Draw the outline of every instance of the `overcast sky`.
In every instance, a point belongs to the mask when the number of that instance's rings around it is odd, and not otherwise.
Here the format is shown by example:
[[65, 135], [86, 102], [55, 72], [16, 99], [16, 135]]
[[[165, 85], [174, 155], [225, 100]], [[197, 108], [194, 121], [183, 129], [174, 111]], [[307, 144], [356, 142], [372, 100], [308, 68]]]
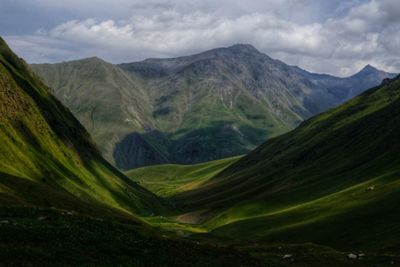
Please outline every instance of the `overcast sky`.
[[353, 74], [367, 64], [392, 72], [400, 72], [400, 0], [188, 0], [14, 0], [0, 0], [0, 33], [17, 53], [30, 63], [57, 62], [93, 56], [97, 56], [113, 63], [136, 61], [151, 57], [172, 57], [191, 54], [218, 47], [229, 46], [238, 43], [249, 43], [270, 56], [311, 71], [329, 73], [342, 76]]

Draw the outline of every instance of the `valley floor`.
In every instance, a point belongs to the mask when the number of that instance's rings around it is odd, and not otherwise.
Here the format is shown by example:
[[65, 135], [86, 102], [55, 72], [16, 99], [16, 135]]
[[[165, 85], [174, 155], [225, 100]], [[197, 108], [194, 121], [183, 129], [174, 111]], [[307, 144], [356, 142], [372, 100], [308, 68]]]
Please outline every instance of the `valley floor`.
[[238, 266], [370, 266], [390, 266], [394, 263], [400, 262], [400, 255], [384, 254], [386, 255], [369, 253], [357, 259], [349, 259], [348, 253], [339, 252], [328, 247], [309, 244], [298, 244], [294, 245], [269, 243], [225, 244], [211, 239], [195, 240], [185, 237], [176, 236], [175, 232], [163, 230], [157, 231], [143, 225], [104, 220], [80, 215], [70, 211], [29, 207], [4, 207], [0, 208], [0, 266], [75, 266], [79, 265], [92, 266]]
[[[253, 256], [274, 266], [290, 266], [291, 260], [296, 261], [295, 266], [319, 266], [375, 266], [390, 266], [399, 261], [399, 243], [397, 239], [399, 228], [396, 223], [399, 219], [397, 212], [391, 212], [392, 205], [398, 196], [400, 185], [395, 171], [360, 182], [312, 200], [285, 207], [275, 206], [260, 200], [241, 204], [229, 209], [213, 210], [204, 209], [198, 210], [185, 209], [174, 196], [191, 191], [195, 187], [200, 188], [216, 175], [240, 158], [231, 158], [202, 164], [181, 166], [177, 165], [163, 165], [141, 168], [129, 172], [128, 176], [149, 189], [154, 190], [174, 208], [164, 216], [154, 216], [142, 218], [149, 224], [166, 231], [174, 232], [183, 238], [205, 242], [221, 242], [226, 245], [244, 244], [239, 246], [241, 251], [247, 251]], [[355, 260], [348, 259], [348, 254], [367, 255]], [[202, 177], [200, 184], [195, 182]], [[375, 242], [376, 236], [381, 236]], [[160, 190], [167, 187], [166, 191]], [[368, 214], [374, 214], [374, 218]], [[369, 220], [373, 225], [368, 224]]]

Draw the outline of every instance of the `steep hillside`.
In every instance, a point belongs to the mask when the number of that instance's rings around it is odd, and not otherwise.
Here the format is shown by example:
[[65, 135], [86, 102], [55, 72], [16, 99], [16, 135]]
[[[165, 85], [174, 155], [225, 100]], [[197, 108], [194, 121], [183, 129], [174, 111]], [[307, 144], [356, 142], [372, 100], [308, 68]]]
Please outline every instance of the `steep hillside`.
[[[129, 77], [117, 67], [102, 60], [97, 58], [89, 58], [84, 60], [61, 63], [52, 65], [48, 64], [39, 66], [34, 64], [33, 69], [46, 80], [46, 83], [51, 85], [57, 98], [69, 108], [91, 134], [105, 157], [109, 162], [114, 162], [113, 154], [116, 145], [122, 139], [134, 132], [138, 133], [138, 139], [134, 140], [143, 151], [139, 152], [146, 166], [145, 156], [148, 149], [153, 153], [151, 145], [146, 146], [146, 141], [140, 137], [140, 133], [144, 133], [146, 129], [154, 128], [154, 124], [151, 116], [151, 107], [146, 94], [142, 91], [142, 87]], [[151, 163], [160, 163], [165, 162], [161, 157], [158, 162], [157, 159], [151, 159]], [[134, 150], [129, 153], [135, 154]]]
[[396, 251], [400, 246], [397, 237], [400, 233], [399, 201], [400, 197], [400, 160], [398, 156], [400, 149], [400, 77], [393, 80], [385, 80], [382, 86], [370, 90], [343, 105], [304, 122], [295, 130], [267, 142], [205, 183], [199, 188], [176, 195], [171, 200], [186, 212], [205, 211], [212, 215], [204, 226], [215, 230], [211, 233], [217, 236], [242, 239], [259, 239], [284, 242], [312, 242], [329, 245], [342, 249], [357, 249]]
[[160, 202], [153, 194], [132, 182], [103, 159], [86, 131], [70, 112], [50, 93], [48, 88], [29, 70], [28, 66], [11, 51], [4, 41], [0, 38], [0, 192], [0, 205], [34, 205], [83, 211], [89, 214], [134, 214], [138, 213], [149, 214], [161, 208]]
[[141, 62], [122, 64], [115, 66], [96, 59], [92, 59], [49, 65], [34, 65], [33, 69], [53, 88], [57, 97], [68, 106], [93, 135], [105, 156], [119, 168], [124, 170], [147, 165], [163, 163], [197, 163], [246, 153], [268, 139], [289, 131], [305, 119], [339, 104], [362, 91], [379, 84], [383, 78], [392, 77], [392, 74], [384, 73], [370, 67], [349, 78], [339, 78], [327, 75], [313, 74], [271, 58], [260, 52], [250, 45], [237, 45], [227, 48], [219, 48], [191, 56], [168, 59], [149, 59]]
[[244, 266], [261, 266], [258, 260], [231, 247], [224, 247], [191, 242], [177, 237], [174, 233], [156, 231], [143, 222], [136, 219], [136, 215], [152, 216], [165, 209], [157, 197], [130, 180], [105, 161], [100, 155], [87, 132], [67, 109], [50, 94], [49, 90], [9, 48], [0, 37], [0, 236], [0, 265], [11, 266], [102, 266], [106, 265], [151, 266], [208, 266], [214, 264], [221, 266], [230, 266], [237, 264]]

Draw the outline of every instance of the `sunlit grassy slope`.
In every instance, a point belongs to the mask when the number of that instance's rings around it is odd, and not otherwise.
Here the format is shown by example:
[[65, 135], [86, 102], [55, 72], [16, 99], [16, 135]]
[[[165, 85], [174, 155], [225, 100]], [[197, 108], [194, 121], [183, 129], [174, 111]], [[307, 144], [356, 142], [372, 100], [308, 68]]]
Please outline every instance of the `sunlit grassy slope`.
[[138, 185], [111, 166], [101, 157], [86, 131], [63, 105], [52, 96], [47, 88], [6, 45], [0, 38], [0, 266], [189, 266], [232, 266], [236, 264], [244, 266], [258, 266], [257, 261], [246, 254], [228, 248], [219, 248], [212, 245], [203, 245], [177, 238], [171, 233], [156, 232], [141, 221], [136, 220], [136, 216], [153, 215], [160, 211], [164, 210], [164, 206], [156, 196]]
[[25, 63], [12, 52], [1, 38], [0, 40], [0, 204], [36, 205], [80, 210], [91, 213], [105, 214], [105, 210], [113, 210], [112, 214], [117, 214], [115, 210], [122, 214], [151, 213], [161, 208], [161, 204], [156, 196], [130, 180], [105, 161], [100, 155], [87, 132], [67, 109], [57, 100], [53, 97], [49, 90], [30, 70]]
[[262, 240], [271, 242], [312, 242], [332, 246], [338, 249], [350, 250], [355, 248], [378, 251], [397, 251], [400, 247], [400, 243], [397, 238], [400, 234], [400, 178], [400, 159], [398, 155], [400, 148], [400, 77], [390, 81], [386, 80], [380, 87], [374, 88], [339, 107], [322, 114], [305, 122], [292, 132], [271, 140], [266, 143], [195, 188], [181, 191], [167, 198], [184, 214], [190, 215], [190, 222], [196, 224], [196, 215], [198, 226], [211, 231], [212, 235], [230, 240]]
[[370, 249], [397, 249], [400, 243], [396, 237], [400, 235], [399, 201], [400, 197], [400, 161], [398, 155], [400, 148], [400, 78], [371, 90], [343, 105], [305, 122], [297, 129], [283, 136], [269, 141], [212, 179], [202, 188], [176, 196], [174, 200], [189, 209], [213, 209], [223, 211], [207, 223], [216, 235], [240, 238], [259, 238], [273, 240], [298, 242], [309, 241], [347, 248], [354, 246]]
[[204, 163], [191, 165], [182, 165], [170, 164], [150, 166], [136, 169], [126, 172], [126, 175], [146, 188], [158, 195], [164, 197], [170, 196], [182, 192], [196, 188], [235, 162], [243, 156], [235, 157], [212, 161]]

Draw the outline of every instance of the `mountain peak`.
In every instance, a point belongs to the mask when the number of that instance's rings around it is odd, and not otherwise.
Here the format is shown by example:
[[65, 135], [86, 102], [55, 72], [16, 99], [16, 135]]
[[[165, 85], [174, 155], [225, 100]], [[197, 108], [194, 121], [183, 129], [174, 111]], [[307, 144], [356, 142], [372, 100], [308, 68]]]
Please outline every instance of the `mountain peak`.
[[253, 45], [249, 44], [241, 43], [237, 43], [239, 44], [235, 44], [227, 48], [235, 48], [248, 49], [257, 50]]
[[244, 52], [254, 52], [259, 53], [259, 52], [253, 45], [249, 44], [237, 44], [227, 47], [228, 50], [234, 50]]
[[380, 71], [378, 69], [369, 64], [367, 64], [361, 71], [361, 72], [366, 71]]
[[99, 63], [99, 62], [103, 63], [107, 63], [107, 62], [100, 58], [95, 56], [91, 57], [90, 57], [82, 59], [82, 61], [90, 62], [94, 62]]
[[357, 73], [350, 77], [363, 78], [364, 78], [367, 76], [373, 76], [378, 77], [381, 81], [385, 78], [390, 78], [392, 79], [399, 75], [397, 74], [399, 73], [391, 73], [381, 70], [374, 67], [369, 64], [367, 65]]
[[357, 73], [352, 76], [360, 76], [369, 75], [373, 74], [384, 73], [384, 72], [376, 68], [369, 64], [368, 64]]

